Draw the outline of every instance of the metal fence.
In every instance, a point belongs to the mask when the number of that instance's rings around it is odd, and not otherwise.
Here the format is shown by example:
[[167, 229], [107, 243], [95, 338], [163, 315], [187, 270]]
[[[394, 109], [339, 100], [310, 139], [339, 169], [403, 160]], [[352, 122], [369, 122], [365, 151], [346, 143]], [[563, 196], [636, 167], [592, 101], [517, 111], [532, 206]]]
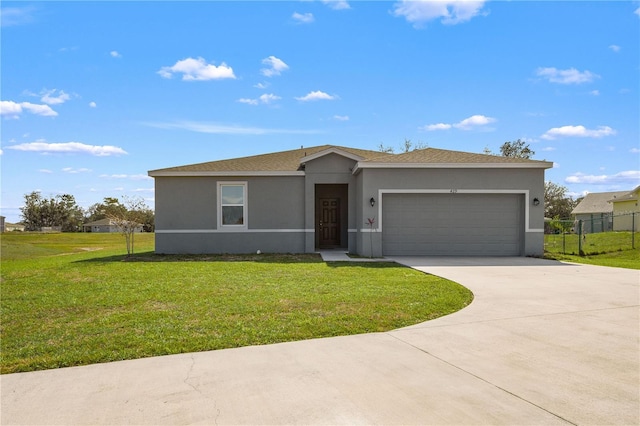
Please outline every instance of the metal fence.
[[586, 218], [573, 220], [563, 220], [553, 219], [545, 222], [545, 251], [550, 253], [580, 255], [591, 255], [631, 249], [635, 249], [640, 243], [640, 214], [636, 213], [618, 214], [620, 215], [604, 214], [592, 215]]

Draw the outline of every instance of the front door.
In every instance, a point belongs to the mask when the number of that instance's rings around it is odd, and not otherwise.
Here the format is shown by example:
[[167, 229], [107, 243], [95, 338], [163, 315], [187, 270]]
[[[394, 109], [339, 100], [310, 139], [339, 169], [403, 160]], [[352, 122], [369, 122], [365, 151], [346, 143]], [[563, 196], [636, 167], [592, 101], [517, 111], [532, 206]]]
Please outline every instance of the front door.
[[341, 231], [340, 224], [340, 198], [319, 198], [320, 208], [320, 213], [317, 217], [318, 221], [316, 225], [319, 236], [319, 244], [320, 248], [339, 247], [341, 243], [340, 238]]

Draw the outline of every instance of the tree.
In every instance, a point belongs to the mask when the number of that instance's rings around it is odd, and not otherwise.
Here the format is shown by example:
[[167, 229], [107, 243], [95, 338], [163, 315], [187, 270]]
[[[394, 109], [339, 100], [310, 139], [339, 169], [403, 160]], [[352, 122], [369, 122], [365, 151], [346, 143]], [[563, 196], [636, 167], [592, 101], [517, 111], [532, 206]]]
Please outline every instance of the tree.
[[63, 232], [75, 232], [81, 229], [83, 215], [83, 211], [77, 204], [74, 197], [69, 194], [58, 195], [49, 199], [43, 198], [40, 192], [35, 191], [25, 195], [25, 204], [21, 209], [22, 220], [25, 225], [25, 230], [30, 231], [36, 231], [40, 230], [44, 227], [60, 227]]
[[145, 203], [143, 199], [139, 197], [133, 198], [127, 197], [123, 197], [124, 203], [120, 203], [118, 199], [113, 198], [105, 199], [109, 207], [108, 211], [106, 215], [119, 230], [125, 238], [128, 257], [134, 253], [134, 237], [136, 230], [140, 228], [145, 220], [145, 216], [150, 209]]
[[[428, 147], [428, 145], [420, 142], [414, 144], [410, 139], [405, 138], [404, 142], [400, 147], [400, 151], [403, 153], [408, 153], [408, 152], [420, 149], [424, 149]], [[380, 143], [378, 150], [385, 153], [394, 153], [395, 151], [393, 147], [387, 147]]]
[[500, 151], [502, 156], [509, 157], [527, 159], [529, 159], [536, 153], [528, 147], [530, 146], [520, 139], [516, 140], [518, 141], [513, 142], [507, 141], [500, 147]]
[[544, 200], [545, 204], [545, 217], [556, 219], [567, 219], [571, 217], [571, 212], [578, 203], [570, 197], [567, 196], [567, 188], [549, 181], [545, 182]]

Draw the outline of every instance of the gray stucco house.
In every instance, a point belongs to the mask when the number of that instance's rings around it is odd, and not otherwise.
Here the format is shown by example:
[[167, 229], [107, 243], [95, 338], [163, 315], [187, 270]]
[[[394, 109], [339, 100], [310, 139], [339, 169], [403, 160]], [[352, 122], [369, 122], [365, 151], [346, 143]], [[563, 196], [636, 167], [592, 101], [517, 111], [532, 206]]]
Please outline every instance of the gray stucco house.
[[520, 159], [428, 148], [401, 154], [394, 154], [328, 145], [155, 170], [148, 173], [155, 179], [156, 253], [235, 253], [276, 252], [302, 253], [334, 248], [365, 256], [398, 255], [436, 255], [535, 256], [543, 254], [544, 170], [553, 166], [550, 162]]

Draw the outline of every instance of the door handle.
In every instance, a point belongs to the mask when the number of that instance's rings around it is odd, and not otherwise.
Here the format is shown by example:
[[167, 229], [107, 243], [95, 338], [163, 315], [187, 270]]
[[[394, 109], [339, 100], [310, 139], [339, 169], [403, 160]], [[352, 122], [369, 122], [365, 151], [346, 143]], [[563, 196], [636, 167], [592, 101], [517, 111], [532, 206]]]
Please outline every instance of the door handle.
[[322, 228], [323, 230], [323, 223], [321, 220], [319, 224], [321, 230]]

